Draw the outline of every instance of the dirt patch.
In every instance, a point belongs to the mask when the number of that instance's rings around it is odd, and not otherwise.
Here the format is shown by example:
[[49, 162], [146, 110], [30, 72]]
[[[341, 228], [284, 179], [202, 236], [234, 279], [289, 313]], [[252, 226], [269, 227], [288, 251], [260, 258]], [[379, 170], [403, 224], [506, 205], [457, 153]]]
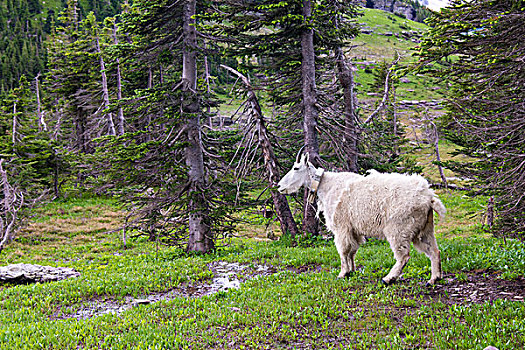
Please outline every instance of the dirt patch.
[[196, 283], [184, 283], [168, 291], [152, 293], [138, 298], [127, 296], [121, 300], [116, 300], [109, 297], [99, 297], [86, 300], [79, 304], [69, 307], [65, 307], [59, 306], [55, 312], [49, 318], [53, 320], [70, 319], [87, 319], [101, 316], [107, 314], [119, 314], [136, 306], [171, 300], [178, 298], [185, 297], [196, 298], [214, 294], [226, 290], [239, 288], [241, 283], [251, 279], [269, 275], [276, 272], [275, 268], [268, 266], [255, 264], [247, 265], [236, 263], [230, 263], [222, 261], [216, 261], [208, 264], [208, 268], [215, 274], [211, 281]]
[[[322, 271], [324, 271], [323, 270], [322, 266], [317, 264], [305, 264], [307, 265], [302, 265], [297, 267], [293, 266], [287, 266], [286, 269], [297, 274], [308, 273], [318, 273]], [[328, 269], [323, 269], [326, 271], [328, 271]]]
[[500, 273], [481, 270], [463, 273], [453, 274], [445, 274], [442, 282], [427, 289], [428, 291], [427, 295], [433, 299], [448, 305], [457, 304], [464, 304], [483, 303], [487, 301], [492, 302], [498, 299], [504, 299], [524, 302], [525, 298], [525, 279], [522, 275], [516, 279], [510, 280], [505, 280], [500, 278]]
[[[184, 283], [168, 291], [152, 293], [138, 298], [127, 296], [120, 300], [116, 300], [110, 297], [98, 297], [86, 300], [78, 304], [67, 307], [58, 306], [55, 312], [49, 318], [53, 320], [70, 319], [87, 319], [97, 317], [108, 314], [119, 314], [136, 306], [171, 300], [182, 297], [197, 298], [227, 290], [239, 288], [242, 283], [248, 280], [276, 273], [279, 270], [272, 266], [261, 264], [252, 264], [248, 265], [236, 263], [230, 263], [222, 261], [216, 261], [208, 264], [208, 268], [213, 272], [214, 276], [210, 281], [195, 283]], [[307, 273], [317, 273], [322, 271], [322, 266], [315, 264], [308, 264], [297, 267], [286, 267], [287, 270], [298, 274]]]

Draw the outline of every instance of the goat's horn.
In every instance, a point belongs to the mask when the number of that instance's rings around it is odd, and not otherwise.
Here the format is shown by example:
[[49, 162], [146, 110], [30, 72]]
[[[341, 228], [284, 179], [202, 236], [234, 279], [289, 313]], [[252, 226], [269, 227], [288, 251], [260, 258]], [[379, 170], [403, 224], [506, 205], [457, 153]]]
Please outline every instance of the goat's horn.
[[300, 163], [299, 162], [300, 159], [299, 159], [302, 154], [304, 149], [307, 146], [304, 146], [300, 148], [296, 157], [296, 163]]

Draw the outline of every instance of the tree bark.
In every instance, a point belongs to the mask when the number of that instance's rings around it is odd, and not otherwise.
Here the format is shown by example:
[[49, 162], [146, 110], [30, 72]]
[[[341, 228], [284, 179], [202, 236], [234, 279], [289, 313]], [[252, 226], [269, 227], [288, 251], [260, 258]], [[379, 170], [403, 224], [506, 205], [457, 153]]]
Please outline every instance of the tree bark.
[[357, 164], [358, 158], [358, 152], [357, 148], [358, 144], [358, 126], [355, 113], [354, 96], [354, 85], [352, 67], [349, 66], [342, 49], [339, 47], [335, 50], [336, 57], [336, 61], [338, 72], [338, 78], [343, 89], [344, 105], [344, 139], [343, 137], [344, 148], [348, 153], [347, 165], [349, 171], [356, 173], [358, 170]]
[[[303, 0], [303, 7], [304, 27], [301, 34], [302, 67], [301, 71], [302, 75], [303, 121], [305, 150], [309, 155], [309, 159], [315, 166], [319, 166], [319, 150], [317, 124], [318, 111], [316, 106], [317, 102], [317, 97], [315, 75], [314, 31], [310, 24], [313, 5], [312, 0]], [[318, 235], [319, 231], [318, 221], [316, 216], [317, 208], [316, 203], [305, 204], [304, 210], [303, 231], [312, 235]], [[306, 198], [308, 190], [305, 190], [305, 198]]]
[[210, 225], [209, 211], [204, 193], [205, 182], [203, 152], [201, 138], [201, 129], [199, 117], [200, 111], [200, 105], [197, 92], [196, 37], [195, 24], [196, 0], [187, 0], [183, 7], [183, 70], [182, 74], [183, 84], [183, 94], [182, 111], [188, 121], [186, 125], [188, 142], [185, 152], [190, 185], [189, 194], [189, 237], [187, 251], [208, 252], [214, 249], [214, 241]]
[[220, 65], [224, 68], [241, 78], [246, 87], [248, 95], [248, 99], [253, 116], [256, 121], [256, 125], [258, 136], [258, 142], [263, 154], [265, 166], [268, 174], [268, 180], [272, 198], [277, 217], [279, 219], [281, 230], [283, 234], [289, 233], [293, 240], [299, 232], [297, 226], [285, 195], [279, 193], [276, 189], [277, 185], [280, 180], [280, 174], [273, 148], [270, 142], [266, 125], [258, 99], [247, 77], [243, 75], [239, 72], [224, 65]]

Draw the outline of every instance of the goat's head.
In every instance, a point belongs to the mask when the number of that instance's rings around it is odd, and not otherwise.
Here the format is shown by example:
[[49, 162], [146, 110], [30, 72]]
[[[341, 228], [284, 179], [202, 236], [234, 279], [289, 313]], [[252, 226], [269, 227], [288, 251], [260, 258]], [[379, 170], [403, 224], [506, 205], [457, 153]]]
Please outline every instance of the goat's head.
[[311, 173], [315, 173], [315, 168], [312, 163], [309, 162], [308, 159], [309, 158], [307, 153], [301, 155], [301, 151], [300, 151], [292, 168], [280, 181], [278, 184], [278, 191], [284, 194], [289, 194], [297, 192], [300, 188], [304, 185], [308, 186], [311, 181], [310, 177]]

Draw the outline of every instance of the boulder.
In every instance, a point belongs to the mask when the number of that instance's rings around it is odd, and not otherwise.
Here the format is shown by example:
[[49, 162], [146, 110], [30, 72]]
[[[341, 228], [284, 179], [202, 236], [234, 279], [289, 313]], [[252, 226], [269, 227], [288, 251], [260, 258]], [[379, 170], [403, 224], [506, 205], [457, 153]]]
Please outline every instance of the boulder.
[[40, 283], [53, 281], [57, 281], [80, 276], [80, 273], [71, 268], [45, 266], [19, 263], [21, 264], [13, 264], [6, 266], [0, 267], [0, 283], [27, 284], [40, 282]]

